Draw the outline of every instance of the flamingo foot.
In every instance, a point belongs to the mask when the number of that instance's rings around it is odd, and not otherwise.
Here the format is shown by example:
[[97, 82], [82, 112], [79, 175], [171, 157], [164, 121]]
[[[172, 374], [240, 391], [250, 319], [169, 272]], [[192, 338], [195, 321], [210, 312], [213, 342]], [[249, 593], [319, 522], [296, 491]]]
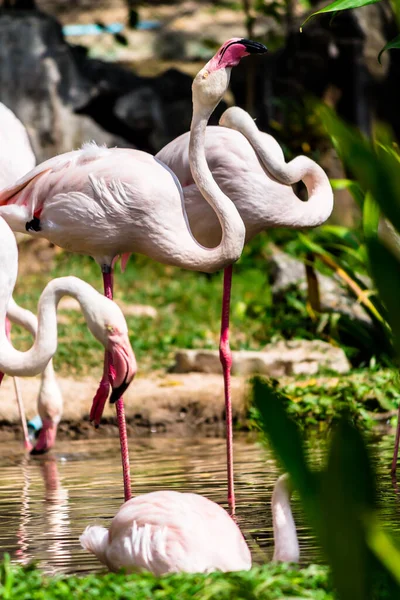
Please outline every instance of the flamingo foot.
[[102, 417], [105, 405], [109, 395], [110, 387], [110, 383], [108, 377], [106, 378], [103, 376], [96, 393], [92, 403], [92, 407], [90, 413], [90, 421], [94, 423], [95, 427], [98, 428]]
[[52, 421], [48, 419], [44, 419], [42, 428], [40, 431], [38, 439], [35, 446], [31, 451], [31, 455], [38, 455], [43, 454], [47, 452], [54, 446], [56, 438], [57, 430], [57, 424]]

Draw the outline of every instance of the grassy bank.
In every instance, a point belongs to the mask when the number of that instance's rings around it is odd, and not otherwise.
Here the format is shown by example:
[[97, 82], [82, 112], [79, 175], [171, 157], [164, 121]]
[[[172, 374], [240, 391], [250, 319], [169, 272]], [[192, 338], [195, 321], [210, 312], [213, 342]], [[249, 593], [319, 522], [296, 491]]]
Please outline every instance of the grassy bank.
[[334, 598], [332, 591], [327, 568], [315, 565], [302, 569], [292, 568], [286, 565], [266, 565], [247, 572], [225, 574], [217, 573], [206, 575], [179, 574], [157, 578], [148, 573], [128, 576], [120, 574], [89, 575], [84, 577], [70, 576], [46, 577], [34, 566], [23, 567], [11, 565], [7, 559], [0, 567], [0, 597], [4, 600], [77, 600], [106, 599], [123, 600], [127, 599], [144, 600], [160, 599], [199, 600], [276, 600], [286, 597], [292, 597], [317, 600], [329, 600]]
[[[132, 256], [123, 275], [117, 264], [115, 279], [115, 297], [127, 304], [145, 304], [154, 307], [158, 314], [156, 318], [127, 316], [131, 342], [137, 356], [140, 373], [170, 366], [176, 348], [218, 348], [219, 337], [222, 285], [222, 273], [208, 276], [158, 264], [142, 256]], [[263, 347], [277, 331], [276, 326], [271, 329], [268, 325], [271, 315], [267, 309], [268, 299], [268, 275], [265, 262], [256, 264], [257, 269], [249, 267], [244, 259], [243, 266], [236, 266], [232, 299], [232, 346], [236, 349], [250, 349], [257, 350]], [[55, 367], [62, 375], [85, 374], [100, 366], [102, 351], [85, 326], [82, 315], [74, 311], [61, 311], [59, 319], [59, 346], [55, 361]], [[93, 285], [97, 290], [102, 291], [102, 282], [100, 269], [90, 257], [60, 253], [55, 256], [52, 269], [47, 273], [29, 273], [29, 269], [18, 280], [14, 298], [24, 306], [36, 312], [37, 300], [45, 285], [51, 278], [73, 274]], [[14, 340], [23, 349], [29, 346], [30, 338], [26, 333], [15, 328]], [[29, 261], [28, 246], [23, 259]]]

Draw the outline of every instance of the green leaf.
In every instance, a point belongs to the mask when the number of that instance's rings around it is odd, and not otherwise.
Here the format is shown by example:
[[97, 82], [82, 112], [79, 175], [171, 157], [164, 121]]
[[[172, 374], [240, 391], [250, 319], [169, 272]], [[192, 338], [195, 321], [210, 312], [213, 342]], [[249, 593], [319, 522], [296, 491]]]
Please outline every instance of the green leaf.
[[361, 208], [363, 205], [364, 197], [364, 193], [359, 184], [359, 183], [353, 180], [345, 179], [331, 179], [330, 182], [333, 189], [339, 191], [347, 189], [352, 195], [354, 199]]
[[312, 18], [317, 15], [326, 13], [339, 11], [352, 9], [376, 3], [381, 0], [335, 0], [334, 2], [314, 13], [307, 17], [300, 28], [300, 32], [303, 26]]
[[253, 380], [253, 388], [254, 404], [261, 415], [261, 425], [283, 467], [291, 476], [294, 486], [303, 498], [310, 499], [315, 487], [314, 480], [306, 462], [303, 444], [299, 431], [296, 425], [288, 416], [283, 406], [284, 396], [275, 391], [267, 381], [256, 376]]
[[378, 60], [380, 64], [381, 62], [381, 57], [383, 53], [387, 50], [392, 49], [399, 49], [400, 47], [400, 34], [388, 42], [387, 43], [381, 50], [378, 55]]
[[321, 105], [317, 109], [322, 121], [331, 137], [340, 156], [345, 164], [352, 172], [363, 190], [370, 192], [382, 211], [389, 219], [397, 230], [400, 231], [400, 172], [398, 156], [391, 148], [385, 147], [380, 144], [375, 144], [363, 137], [360, 133], [337, 117], [330, 108]]
[[364, 441], [359, 431], [347, 421], [342, 420], [336, 428], [331, 442], [327, 467], [321, 475], [320, 502], [323, 527], [321, 534], [322, 544], [331, 564], [334, 583], [342, 600], [367, 600], [372, 598], [370, 575], [370, 557], [365, 539], [362, 516], [375, 508], [375, 481]]
[[363, 228], [364, 234], [366, 239], [377, 236], [380, 217], [381, 212], [379, 206], [373, 198], [371, 194], [368, 192], [365, 197], [363, 209]]
[[376, 517], [372, 514], [368, 514], [364, 520], [365, 524], [367, 544], [371, 550], [384, 566], [391, 575], [398, 585], [400, 585], [400, 550], [389, 536], [383, 529]]
[[388, 320], [394, 335], [394, 340], [398, 355], [400, 355], [400, 312], [398, 308], [398, 299], [400, 296], [400, 266], [398, 262], [391, 252], [376, 238], [372, 238], [367, 241], [371, 271], [382, 301], [386, 308], [388, 313]]

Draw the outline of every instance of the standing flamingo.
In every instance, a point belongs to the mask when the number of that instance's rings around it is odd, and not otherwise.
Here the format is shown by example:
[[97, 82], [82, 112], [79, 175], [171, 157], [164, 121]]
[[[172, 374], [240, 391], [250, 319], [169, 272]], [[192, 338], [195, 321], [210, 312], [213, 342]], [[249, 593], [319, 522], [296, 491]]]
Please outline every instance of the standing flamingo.
[[[50, 360], [41, 375], [41, 383], [37, 400], [38, 412], [42, 422], [42, 426], [35, 446], [31, 452], [33, 454], [41, 454], [46, 452], [53, 447], [56, 439], [58, 423], [59, 423], [62, 415], [63, 401], [62, 395], [55, 376], [52, 360]], [[35, 339], [37, 333], [38, 325], [36, 316], [32, 312], [20, 307], [11, 297], [7, 307], [7, 318], [12, 322], [21, 326], [29, 331]], [[21, 419], [24, 430], [25, 447], [31, 449], [26, 424], [23, 408], [22, 399], [18, 398], [22, 405], [22, 411]]]
[[62, 277], [49, 282], [41, 295], [38, 306], [38, 321], [37, 334], [33, 345], [27, 352], [21, 352], [15, 349], [7, 338], [5, 327], [6, 315], [16, 281], [18, 266], [18, 252], [15, 237], [6, 222], [0, 218], [0, 261], [2, 265], [0, 272], [0, 370], [10, 375], [33, 376], [43, 371], [57, 349], [57, 304], [64, 295], [70, 295], [79, 302], [86, 322], [91, 332], [110, 354], [114, 368], [113, 377], [110, 383], [112, 387], [112, 399], [116, 402], [133, 379], [136, 367], [135, 358], [129, 340], [126, 322], [120, 309], [116, 304], [96, 291], [88, 284], [75, 277]]
[[[185, 572], [201, 572], [250, 570], [252, 561], [250, 551], [238, 526], [221, 506], [198, 494], [169, 491], [158, 491], [138, 496], [123, 504], [112, 521], [109, 530], [99, 526], [88, 526], [80, 538], [81, 545], [95, 556], [113, 572], [123, 568], [128, 572], [147, 570], [158, 576], [168, 573]], [[282, 475], [275, 485], [271, 504], [273, 519], [274, 543], [274, 560], [295, 562], [299, 561], [299, 549], [296, 531], [290, 507], [290, 493], [287, 475]]]
[[[142, 253], [160, 262], [193, 270], [212, 272], [225, 267], [238, 259], [241, 253], [245, 237], [244, 225], [235, 206], [217, 185], [208, 167], [204, 150], [205, 130], [210, 116], [228, 88], [231, 70], [246, 54], [265, 53], [266, 49], [262, 44], [244, 39], [234, 38], [224, 43], [215, 55], [196, 76], [193, 83], [193, 116], [191, 126], [189, 156], [191, 173], [202, 195], [215, 213], [222, 230], [222, 238], [214, 248], [205, 247], [196, 240], [188, 221], [182, 189], [175, 174], [157, 158], [137, 150], [98, 147], [90, 144], [77, 151], [66, 153], [44, 162], [15, 184], [0, 194], [0, 213], [15, 231], [28, 231], [33, 235], [39, 235], [68, 250], [92, 255], [101, 267], [106, 295], [112, 298], [112, 266], [116, 256], [134, 252]], [[127, 443], [122, 399], [117, 406], [124, 471], [125, 500], [131, 497]], [[99, 423], [109, 391], [107, 358], [103, 378], [93, 402], [91, 418]], [[228, 429], [228, 499], [234, 511], [233, 470], [231, 455], [231, 406], [227, 399], [226, 406]], [[227, 323], [225, 318], [222, 334], [223, 355], [229, 357], [225, 348]], [[223, 311], [228, 314], [228, 294]], [[229, 387], [229, 378], [225, 373], [225, 384]]]
[[[245, 225], [246, 231], [245, 242], [249, 241], [261, 231], [275, 227], [303, 228], [319, 226], [330, 216], [333, 206], [333, 194], [328, 178], [323, 170], [312, 160], [304, 156], [299, 156], [287, 164], [280, 146], [272, 136], [259, 131], [250, 115], [238, 107], [232, 107], [225, 111], [220, 120], [221, 127], [209, 126], [206, 131], [205, 148], [207, 162], [217, 184], [234, 203]], [[202, 196], [191, 173], [189, 152], [190, 142], [190, 133], [185, 133], [168, 144], [156, 156], [176, 174], [183, 188], [186, 211], [193, 234], [204, 245], [209, 247], [220, 243], [222, 233], [219, 221]], [[231, 264], [224, 270], [224, 295], [227, 299], [223, 303], [220, 357], [227, 381], [226, 394], [230, 394], [230, 371], [232, 360], [228, 337], [229, 327], [229, 312], [226, 308], [229, 304], [233, 268]], [[305, 183], [309, 196], [307, 202], [302, 202], [293, 191], [291, 185], [301, 180]], [[229, 396], [226, 401], [227, 406], [231, 405]], [[227, 464], [234, 464], [232, 456]]]
[[[0, 102], [0, 190], [11, 185], [35, 166], [36, 162], [25, 127], [12, 111]], [[17, 378], [13, 378], [15, 390], [21, 422], [24, 438], [24, 446], [28, 451], [32, 447], [30, 442], [26, 423], [24, 407]], [[10, 335], [11, 326], [7, 321], [7, 333]], [[2, 379], [4, 374], [0, 374], [0, 383]]]

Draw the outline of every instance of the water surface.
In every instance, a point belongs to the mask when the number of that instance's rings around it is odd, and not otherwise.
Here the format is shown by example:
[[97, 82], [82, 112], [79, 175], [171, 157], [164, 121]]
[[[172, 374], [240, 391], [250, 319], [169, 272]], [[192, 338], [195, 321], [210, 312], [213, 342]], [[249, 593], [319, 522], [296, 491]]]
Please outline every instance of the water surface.
[[[89, 441], [57, 442], [56, 450], [52, 454], [42, 457], [24, 457], [19, 444], [0, 444], [0, 555], [7, 551], [15, 561], [26, 563], [33, 559], [48, 573], [62, 572], [72, 573], [104, 570], [94, 557], [81, 549], [78, 538], [87, 525], [100, 524], [107, 526], [123, 501], [123, 492], [118, 439], [103, 439]], [[226, 507], [225, 468], [225, 445], [223, 439], [151, 438], [130, 441], [130, 454], [134, 495], [162, 489], [171, 489], [200, 493]], [[238, 436], [235, 441], [235, 469], [238, 521], [250, 546], [254, 561], [260, 563], [271, 560], [273, 551], [272, 524], [270, 505], [273, 486], [279, 474], [277, 467], [269, 452], [250, 436]], [[379, 443], [376, 464], [379, 471], [379, 496], [384, 523], [400, 538], [400, 504], [393, 490], [387, 467], [390, 461], [391, 438]], [[296, 495], [293, 499], [293, 511], [298, 531], [302, 563], [321, 559], [315, 542], [304, 522]], [[311, 455], [316, 461], [320, 460], [322, 444], [315, 443]]]

